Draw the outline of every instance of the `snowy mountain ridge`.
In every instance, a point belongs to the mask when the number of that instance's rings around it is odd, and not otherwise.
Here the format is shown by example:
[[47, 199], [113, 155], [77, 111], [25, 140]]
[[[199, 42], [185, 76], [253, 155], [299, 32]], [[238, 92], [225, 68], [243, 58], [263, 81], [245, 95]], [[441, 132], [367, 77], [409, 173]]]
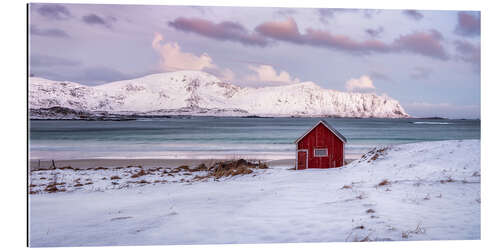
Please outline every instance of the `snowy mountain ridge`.
[[333, 90], [324, 89], [312, 82], [306, 82], [288, 85], [256, 88], [238, 86], [220, 80], [214, 76], [207, 73], [196, 71], [180, 71], [176, 72], [155, 74], [135, 79], [113, 82], [96, 86], [88, 86], [77, 83], [64, 81], [54, 81], [36, 77], [29, 77], [29, 110], [35, 110], [59, 107], [88, 112], [104, 112], [118, 114], [175, 115], [198, 115], [243, 116], [251, 115], [266, 116], [321, 116], [403, 118], [408, 116], [398, 101], [387, 96], [381, 96], [374, 94], [341, 92]]

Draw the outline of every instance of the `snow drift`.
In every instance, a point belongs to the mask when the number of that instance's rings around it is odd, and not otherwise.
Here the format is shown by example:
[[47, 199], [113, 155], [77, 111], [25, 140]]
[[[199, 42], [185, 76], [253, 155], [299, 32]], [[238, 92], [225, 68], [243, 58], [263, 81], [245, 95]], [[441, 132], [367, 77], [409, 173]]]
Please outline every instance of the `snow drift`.
[[[196, 71], [181, 71], [177, 72], [155, 74], [135, 79], [114, 82], [92, 87], [72, 82], [63, 82], [34, 77], [29, 78], [29, 107], [32, 112], [31, 118], [49, 118], [55, 115], [46, 112], [48, 108], [57, 107], [72, 109], [78, 112], [103, 112], [115, 114], [167, 115], [198, 115], [243, 116], [251, 115], [268, 116], [319, 116], [400, 118], [408, 116], [398, 101], [387, 96], [380, 96], [375, 94], [342, 92], [325, 89], [311, 82], [306, 82], [282, 86], [264, 87], [260, 88], [240, 87], [221, 80], [207, 73]], [[78, 115], [70, 115], [65, 118], [78, 118]], [[36, 112], [41, 109], [46, 109], [41, 112]]]

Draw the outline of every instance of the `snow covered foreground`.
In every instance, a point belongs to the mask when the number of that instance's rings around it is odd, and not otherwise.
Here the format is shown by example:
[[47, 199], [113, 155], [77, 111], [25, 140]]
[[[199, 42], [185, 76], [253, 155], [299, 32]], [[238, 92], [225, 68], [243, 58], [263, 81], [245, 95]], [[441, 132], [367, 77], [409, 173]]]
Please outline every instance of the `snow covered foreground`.
[[30, 195], [30, 245], [35, 247], [48, 246], [146, 245], [157, 244], [261, 243], [282, 242], [312, 242], [388, 240], [425, 240], [480, 239], [480, 140], [475, 140], [430, 142], [383, 147], [372, 151], [360, 160], [338, 169], [293, 171], [287, 167], [262, 170], [258, 175], [237, 176], [217, 181], [181, 183], [152, 184], [133, 188], [92, 192], [88, 191]]

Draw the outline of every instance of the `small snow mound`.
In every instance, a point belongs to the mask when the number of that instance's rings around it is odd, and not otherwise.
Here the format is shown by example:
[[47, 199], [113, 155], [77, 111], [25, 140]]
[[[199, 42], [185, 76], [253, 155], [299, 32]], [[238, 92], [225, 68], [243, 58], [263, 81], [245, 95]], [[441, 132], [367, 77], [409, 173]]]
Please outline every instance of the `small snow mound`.
[[348, 165], [347, 168], [366, 168], [365, 173], [369, 174], [370, 179], [374, 185], [387, 178], [392, 178], [388, 181], [403, 181], [424, 180], [428, 182], [436, 182], [445, 183], [461, 181], [462, 182], [478, 182], [480, 178], [480, 140], [452, 140], [450, 141], [426, 142], [397, 145], [385, 147], [378, 147], [365, 154], [361, 159]]
[[369, 163], [378, 160], [382, 157], [386, 155], [391, 148], [390, 146], [381, 146], [383, 147], [378, 147], [373, 149], [362, 156], [358, 161], [358, 163], [364, 162]]

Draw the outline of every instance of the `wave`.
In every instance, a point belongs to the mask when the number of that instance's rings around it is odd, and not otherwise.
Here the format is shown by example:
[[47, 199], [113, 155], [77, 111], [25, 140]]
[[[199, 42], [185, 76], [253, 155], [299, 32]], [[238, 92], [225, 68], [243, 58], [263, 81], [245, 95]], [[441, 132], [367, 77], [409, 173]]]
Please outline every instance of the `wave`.
[[444, 122], [410, 122], [413, 124], [422, 124], [437, 125], [445, 125], [452, 124], [454, 123]]

